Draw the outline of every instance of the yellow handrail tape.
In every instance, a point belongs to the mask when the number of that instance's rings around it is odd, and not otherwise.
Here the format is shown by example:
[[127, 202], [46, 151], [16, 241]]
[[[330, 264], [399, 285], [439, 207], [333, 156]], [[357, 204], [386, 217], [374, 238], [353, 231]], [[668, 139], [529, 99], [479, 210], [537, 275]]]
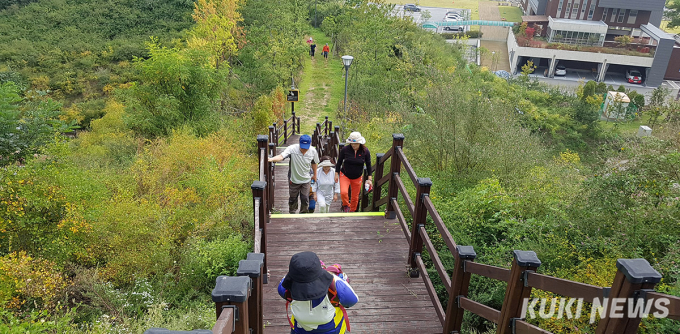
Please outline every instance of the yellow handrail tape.
[[328, 217], [350, 217], [373, 216], [383, 216], [386, 214], [383, 212], [355, 212], [345, 213], [340, 212], [336, 213], [314, 213], [308, 214], [310, 213], [304, 214], [271, 214], [271, 218], [299, 218], [303, 219], [305, 218]]

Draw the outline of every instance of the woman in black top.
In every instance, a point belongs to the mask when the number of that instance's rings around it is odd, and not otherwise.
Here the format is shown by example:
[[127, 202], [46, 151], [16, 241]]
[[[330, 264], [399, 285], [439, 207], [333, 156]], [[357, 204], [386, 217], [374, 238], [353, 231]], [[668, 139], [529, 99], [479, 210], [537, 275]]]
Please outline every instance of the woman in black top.
[[[347, 145], [340, 151], [337, 161], [336, 168], [336, 173], [339, 178], [343, 212], [356, 212], [358, 207], [359, 195], [361, 190], [364, 167], [370, 172], [371, 168], [371, 160], [369, 150], [364, 146], [365, 142], [365, 138], [358, 132], [352, 132], [346, 141]], [[366, 183], [372, 188], [372, 175], [369, 173]], [[352, 191], [351, 196], [352, 200], [350, 205], [349, 189], [351, 185]]]

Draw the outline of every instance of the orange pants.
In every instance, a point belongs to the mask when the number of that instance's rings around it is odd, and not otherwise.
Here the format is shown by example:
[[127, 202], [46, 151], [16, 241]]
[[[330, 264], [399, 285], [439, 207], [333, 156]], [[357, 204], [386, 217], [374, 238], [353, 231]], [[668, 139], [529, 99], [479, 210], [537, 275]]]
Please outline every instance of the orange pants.
[[362, 177], [355, 179], [348, 179], [341, 171], [339, 180], [342, 203], [343, 206], [350, 206], [350, 198], [349, 189], [351, 185], [351, 196], [352, 200], [351, 203], [350, 212], [356, 212], [357, 210], [359, 199], [362, 183]]

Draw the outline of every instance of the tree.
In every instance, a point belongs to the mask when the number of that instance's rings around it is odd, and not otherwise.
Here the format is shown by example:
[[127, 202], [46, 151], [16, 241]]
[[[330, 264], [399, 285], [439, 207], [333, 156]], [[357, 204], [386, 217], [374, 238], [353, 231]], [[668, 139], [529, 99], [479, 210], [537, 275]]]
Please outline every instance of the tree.
[[215, 124], [208, 119], [214, 115], [212, 109], [226, 83], [225, 77], [226, 71], [212, 69], [205, 51], [190, 49], [181, 50], [176, 48], [170, 49], [159, 45], [157, 39], [153, 39], [148, 44], [150, 59], [135, 59], [135, 64], [141, 80], [133, 84], [128, 91], [124, 93], [124, 98], [128, 98], [126, 121], [127, 125], [137, 133], [151, 137], [167, 135], [172, 129], [184, 124], [191, 126], [200, 134], [208, 133]]
[[526, 64], [521, 67], [522, 75], [525, 76], [525, 77], [534, 72], [534, 70], [538, 67], [534, 65], [533, 61], [529, 60]]
[[664, 14], [666, 17], [670, 19], [670, 21], [667, 26], [669, 28], [674, 28], [680, 26], [680, 1], [678, 0], [673, 0], [668, 3], [666, 7], [670, 10]]
[[619, 36], [614, 38], [614, 39], [620, 46], [624, 47], [629, 45], [632, 41], [632, 37], [627, 35], [622, 35], [624, 36]]
[[195, 4], [193, 18], [197, 23], [191, 32], [192, 37], [189, 42], [189, 46], [193, 48], [207, 50], [211, 55], [214, 67], [218, 70], [224, 61], [229, 59], [237, 54], [239, 44], [243, 45], [244, 39], [243, 30], [236, 25], [243, 20], [240, 13], [237, 11], [239, 0], [198, 0]]
[[0, 84], [0, 166], [23, 160], [27, 157], [40, 151], [42, 147], [52, 139], [56, 133], [68, 131], [70, 127], [59, 119], [62, 105], [50, 99], [38, 99], [26, 101], [19, 94], [21, 90], [12, 82]]

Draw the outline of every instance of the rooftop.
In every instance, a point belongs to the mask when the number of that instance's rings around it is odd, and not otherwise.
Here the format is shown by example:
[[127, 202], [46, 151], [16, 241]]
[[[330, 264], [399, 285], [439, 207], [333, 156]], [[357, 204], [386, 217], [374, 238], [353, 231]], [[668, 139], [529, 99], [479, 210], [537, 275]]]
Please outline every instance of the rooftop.
[[521, 16], [522, 20], [522, 22], [530, 22], [528, 23], [535, 22], [547, 22], [549, 21], [549, 17], [545, 15], [531, 15], [529, 16]]

